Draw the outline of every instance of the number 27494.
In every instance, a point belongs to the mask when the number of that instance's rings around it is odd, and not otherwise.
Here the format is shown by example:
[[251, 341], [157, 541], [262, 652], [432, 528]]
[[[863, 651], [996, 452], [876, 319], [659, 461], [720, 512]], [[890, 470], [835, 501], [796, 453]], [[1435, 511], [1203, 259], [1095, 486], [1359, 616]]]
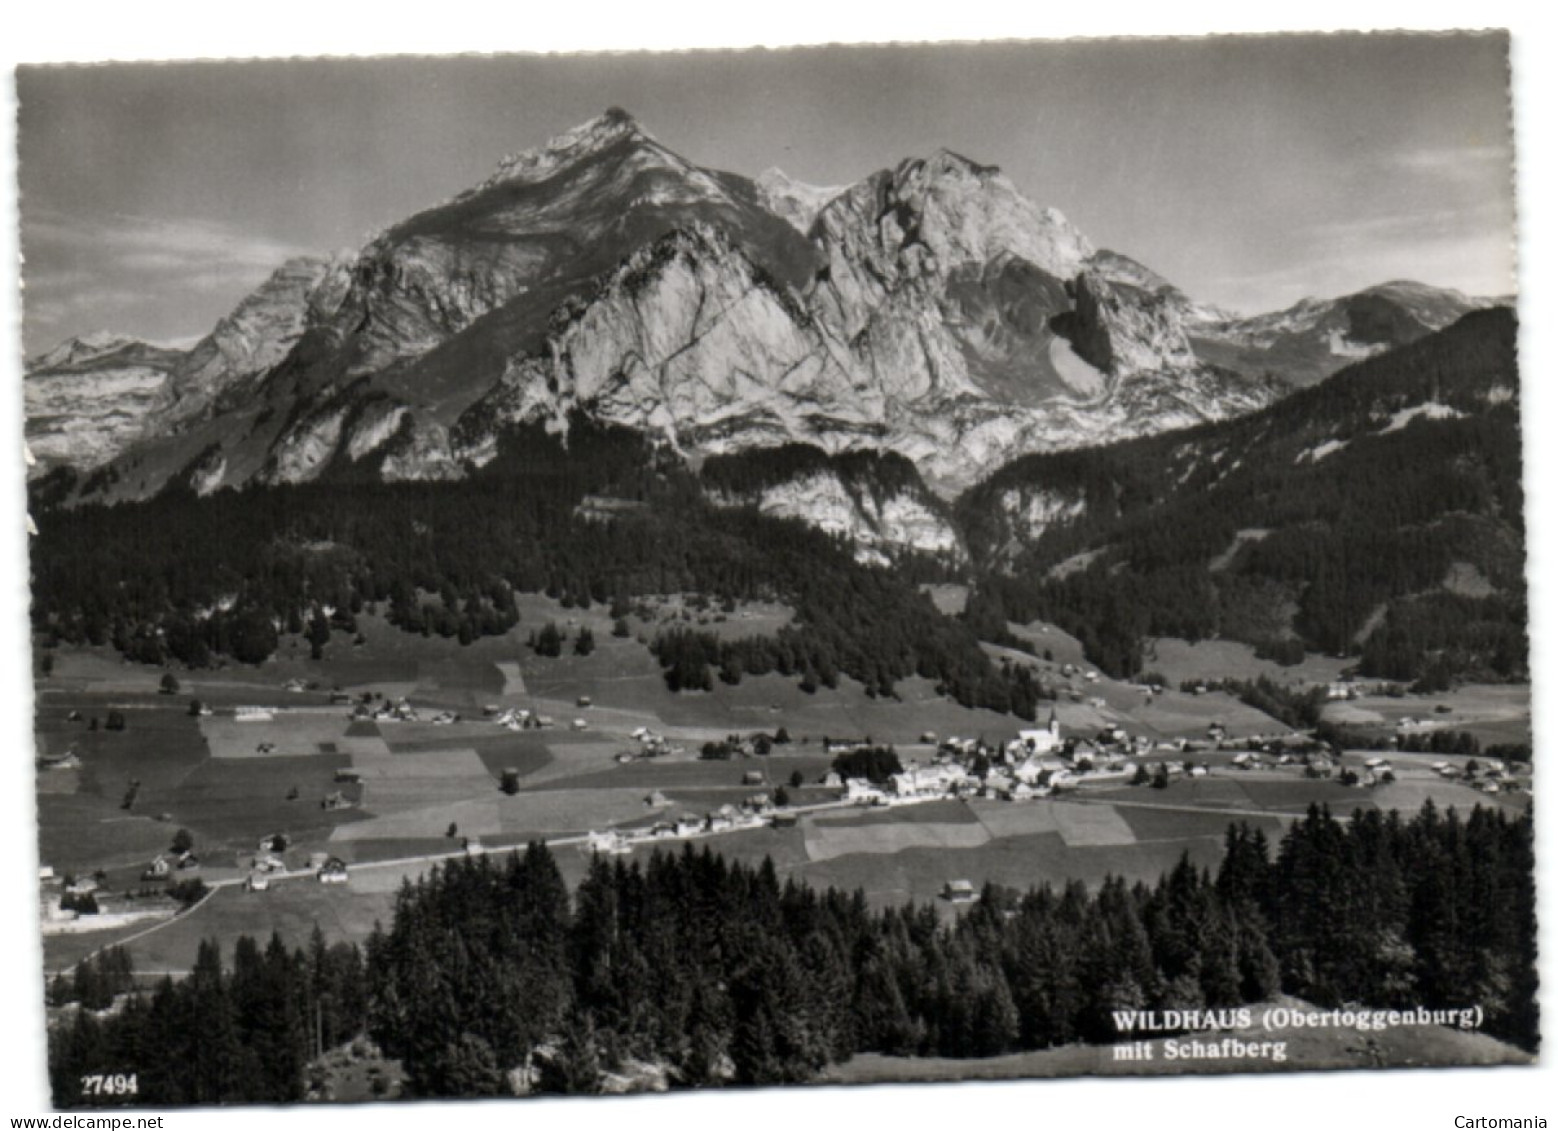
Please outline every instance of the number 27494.
[[80, 1076], [82, 1097], [101, 1096], [122, 1096], [138, 1094], [138, 1083], [136, 1074], [96, 1074]]

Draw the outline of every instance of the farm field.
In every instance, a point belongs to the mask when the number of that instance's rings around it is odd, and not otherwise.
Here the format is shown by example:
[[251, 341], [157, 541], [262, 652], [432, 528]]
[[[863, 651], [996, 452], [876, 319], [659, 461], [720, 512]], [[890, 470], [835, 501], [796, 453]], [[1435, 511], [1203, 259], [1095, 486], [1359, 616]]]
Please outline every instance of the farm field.
[[[193, 835], [207, 882], [239, 880], [261, 837], [285, 834], [287, 865], [302, 869], [313, 852], [335, 855], [354, 867], [349, 885], [327, 888], [308, 879], [281, 881], [262, 894], [224, 887], [196, 910], [155, 929], [49, 936], [46, 965], [59, 970], [100, 946], [127, 937], [138, 970], [187, 969], [200, 938], [279, 932], [291, 943], [304, 940], [316, 921], [329, 938], [363, 939], [374, 921], [388, 919], [397, 887], [477, 836], [489, 852], [608, 829], [643, 828], [681, 813], [700, 815], [783, 785], [796, 806], [832, 805], [837, 794], [818, 785], [832, 765], [823, 737], [892, 742], [906, 763], [931, 758], [924, 732], [1005, 740], [1024, 724], [1012, 717], [961, 708], [918, 678], [901, 682], [897, 699], [872, 699], [853, 681], [806, 695], [791, 680], [767, 675], [707, 693], [672, 695], [642, 642], [612, 637], [604, 608], [566, 610], [542, 597], [526, 597], [520, 629], [470, 645], [412, 636], [362, 617], [365, 645], [353, 648], [338, 635], [317, 662], [293, 647], [261, 667], [180, 673], [178, 694], [158, 694], [161, 671], [121, 663], [98, 648], [61, 652], [54, 673], [38, 682], [37, 731], [42, 752], [77, 754], [79, 769], [39, 771], [41, 859], [61, 874], [101, 870], [107, 891], [136, 888], [145, 865], [183, 828]], [[1182, 857], [1215, 868], [1228, 822], [1248, 820], [1273, 839], [1313, 801], [1343, 813], [1358, 808], [1468, 807], [1484, 800], [1519, 810], [1524, 795], [1485, 797], [1402, 756], [1396, 784], [1370, 791], [1304, 779], [1293, 771], [1248, 773], [1233, 769], [1227, 753], [1208, 752], [1209, 777], [1175, 780], [1166, 791], [1101, 783], [1057, 799], [1016, 803], [948, 800], [875, 810], [833, 808], [804, 812], [793, 828], [760, 828], [633, 849], [638, 860], [655, 851], [714, 851], [755, 865], [770, 857], [779, 873], [815, 885], [863, 889], [872, 905], [929, 900], [949, 919], [959, 910], [938, 897], [949, 879], [1008, 885], [1100, 883], [1110, 874], [1150, 882]], [[1145, 696], [1137, 686], [1098, 677], [1053, 706], [1064, 733], [1086, 736], [1113, 724], [1158, 741], [1203, 737], [1214, 720], [1235, 734], [1281, 734], [1287, 728], [1222, 694]], [[1516, 725], [1527, 708], [1523, 689], [1500, 688], [1445, 695], [1457, 723], [1477, 717], [1484, 726]], [[588, 623], [597, 637], [592, 655], [541, 659], [522, 643], [530, 628], [551, 619], [571, 634]], [[697, 756], [703, 741], [782, 728], [793, 739], [765, 756], [706, 762]], [[1058, 682], [1076, 644], [1058, 630], [1026, 627], [1040, 655], [1011, 654]], [[353, 720], [348, 705], [328, 701], [336, 689], [352, 698], [406, 696], [423, 722]], [[506, 732], [482, 717], [486, 706], [526, 707], [555, 719], [552, 729]], [[619, 763], [641, 726], [666, 736], [685, 753]], [[564, 843], [555, 852], [570, 884], [582, 879], [588, 858]], [[269, 721], [237, 721], [238, 705], [275, 708]], [[111, 709], [125, 715], [124, 730], [90, 729]], [[1426, 714], [1421, 702], [1362, 703]], [[519, 781], [512, 797], [498, 787], [510, 768]], [[742, 625], [788, 613], [753, 609]], [[462, 715], [452, 726], [429, 721], [440, 710]], [[188, 713], [192, 697], [213, 709], [202, 717]], [[346, 807], [322, 804], [338, 792]]]
[[1394, 733], [1398, 723], [1409, 718], [1418, 723], [1404, 732], [1422, 734], [1438, 729], [1470, 732], [1485, 745], [1500, 743], [1529, 743], [1531, 739], [1531, 690], [1527, 685], [1474, 684], [1431, 695], [1402, 697], [1370, 696], [1328, 704], [1323, 711], [1324, 718], [1337, 724]]
[[1312, 653], [1307, 654], [1301, 663], [1288, 667], [1257, 657], [1252, 646], [1233, 640], [1204, 640], [1193, 643], [1173, 637], [1160, 637], [1147, 641], [1145, 663], [1148, 668], [1161, 674], [1174, 686], [1189, 680], [1252, 679], [1263, 676], [1284, 684], [1328, 683], [1339, 678], [1342, 671], [1354, 661]]

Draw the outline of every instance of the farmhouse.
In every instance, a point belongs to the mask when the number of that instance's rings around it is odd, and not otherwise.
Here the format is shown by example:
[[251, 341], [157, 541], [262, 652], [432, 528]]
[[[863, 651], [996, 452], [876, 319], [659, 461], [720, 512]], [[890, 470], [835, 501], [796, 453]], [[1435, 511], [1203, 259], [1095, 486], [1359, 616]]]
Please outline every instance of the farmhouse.
[[967, 773], [960, 765], [946, 764], [923, 767], [912, 764], [901, 773], [892, 775], [890, 782], [893, 794], [901, 798], [915, 798], [931, 796], [942, 796], [955, 790], [959, 784], [967, 778]]
[[854, 738], [846, 739], [829, 738], [825, 736], [823, 742], [824, 753], [846, 753], [869, 748], [871, 744], [868, 739], [858, 739]]
[[963, 904], [977, 902], [978, 894], [971, 881], [964, 879], [954, 879], [946, 882], [942, 893], [944, 898], [955, 904]]
[[603, 832], [590, 831], [582, 847], [586, 852], [607, 855], [623, 855], [630, 854], [632, 850], [631, 843], [614, 829]]
[[1068, 770], [1066, 764], [1058, 758], [1030, 755], [1010, 771], [1012, 777], [1029, 786], [1040, 785], [1054, 775]]
[[845, 785], [846, 791], [845, 796], [848, 801], [863, 805], [880, 805], [886, 803], [886, 795], [881, 789], [866, 779], [851, 778], [846, 780]]

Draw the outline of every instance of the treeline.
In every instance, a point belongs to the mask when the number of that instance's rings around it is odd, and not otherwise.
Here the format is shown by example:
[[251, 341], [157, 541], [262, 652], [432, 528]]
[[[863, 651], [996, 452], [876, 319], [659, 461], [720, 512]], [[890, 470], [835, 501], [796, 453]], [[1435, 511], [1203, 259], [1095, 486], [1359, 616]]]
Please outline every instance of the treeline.
[[1326, 688], [1322, 686], [1299, 688], [1283, 684], [1263, 674], [1252, 680], [1225, 679], [1221, 680], [1183, 680], [1179, 690], [1186, 692], [1223, 690], [1236, 697], [1241, 702], [1272, 717], [1293, 729], [1308, 730], [1320, 725], [1322, 710], [1328, 700]]
[[828, 620], [781, 628], [774, 636], [723, 639], [715, 633], [680, 627], [660, 631], [649, 644], [663, 670], [666, 684], [671, 691], [709, 691], [719, 682], [735, 686], [746, 676], [773, 674], [798, 677], [798, 686], [807, 693], [838, 687], [840, 677], [847, 675], [862, 683], [868, 697], [894, 696], [896, 682], [916, 675], [935, 681], [936, 691], [967, 707], [983, 707], [1033, 721], [1040, 701], [1054, 698], [1053, 690], [1042, 684], [1027, 665], [993, 665], [977, 647], [976, 637], [964, 623], [939, 615], [926, 598], [904, 605], [905, 619], [890, 624], [879, 621], [871, 589], [876, 583], [897, 584], [889, 575], [872, 572], [849, 590], [825, 595], [816, 607], [828, 609]]
[[48, 1005], [56, 1007], [78, 1002], [88, 1010], [100, 1011], [110, 1007], [118, 996], [131, 990], [134, 985], [133, 966], [130, 954], [123, 947], [111, 946], [80, 962], [69, 976], [58, 974], [49, 982], [47, 994]]
[[427, 1095], [503, 1089], [502, 1070], [528, 1065], [543, 1089], [593, 1091], [600, 1071], [633, 1059], [666, 1064], [678, 1085], [798, 1082], [859, 1051], [964, 1057], [1116, 1038], [1112, 1010], [1220, 1008], [1289, 992], [1319, 1004], [1484, 1006], [1489, 1033], [1536, 1048], [1534, 868], [1530, 820], [1479, 807], [1467, 819], [1428, 808], [1411, 820], [1371, 811], [1343, 823], [1318, 808], [1292, 827], [1273, 856], [1262, 833], [1239, 825], [1228, 830], [1225, 860], [1214, 876], [1183, 861], [1154, 886], [1109, 880], [1093, 895], [1079, 884], [1021, 894], [987, 886], [979, 903], [950, 926], [928, 905], [871, 912], [862, 896], [779, 881], [772, 867], [729, 864], [708, 851], [654, 856], [645, 864], [597, 857], [571, 903], [543, 847], [500, 866], [487, 859], [456, 862], [401, 896], [392, 930], [369, 947], [371, 996], [396, 1008], [372, 1015], [372, 1037], [401, 1058], [416, 1091]]
[[[1458, 677], [1521, 678], [1526, 672], [1523, 506], [1514, 319], [1507, 309], [1472, 314], [1449, 329], [1353, 367], [1249, 417], [1092, 450], [1029, 457], [1011, 464], [960, 499], [956, 510], [976, 561], [990, 560], [1019, 545], [1008, 572], [990, 571], [974, 600], [1020, 621], [1042, 617], [1081, 637], [1091, 659], [1115, 675], [1139, 671], [1142, 639], [1160, 635], [1196, 640], [1219, 636], [1248, 642], [1286, 663], [1293, 658], [1295, 638], [1314, 651], [1359, 656], [1363, 674], [1421, 681], [1430, 690]], [[1083, 506], [1079, 514], [1030, 536], [1005, 504], [1011, 493], [1042, 493]], [[1456, 414], [1397, 425], [1394, 413], [1432, 401]], [[1052, 568], [1085, 552], [1095, 555], [1061, 575]]]
[[895, 775], [903, 773], [903, 766], [895, 750], [890, 747], [867, 746], [841, 753], [834, 758], [831, 769], [843, 779], [865, 779], [874, 784], [885, 784]]
[[1272, 852], [1262, 831], [1232, 825], [1215, 874], [1182, 861], [1154, 885], [1108, 879], [1092, 894], [1080, 883], [1019, 893], [991, 886], [952, 924], [928, 904], [872, 911], [863, 894], [817, 889], [691, 847], [642, 862], [596, 856], [572, 899], [549, 849], [454, 860], [401, 889], [389, 929], [374, 929], [363, 962], [353, 948], [316, 943], [307, 954], [240, 939], [229, 975], [208, 943], [188, 980], [162, 983], [147, 1002], [133, 994], [105, 1020], [83, 1009], [51, 1037], [51, 1069], [59, 1105], [78, 1104], [78, 1075], [112, 1063], [140, 1073], [140, 1102], [162, 1104], [297, 1098], [308, 1053], [307, 1017], [324, 1010], [326, 1046], [366, 1033], [403, 1066], [408, 1093], [427, 1096], [483, 1096], [510, 1091], [515, 1071], [539, 1091], [594, 1092], [603, 1073], [634, 1061], [662, 1066], [674, 1086], [799, 1082], [860, 1051], [963, 1058], [1118, 1038], [1113, 1010], [1226, 1008], [1287, 992], [1320, 1005], [1483, 1007], [1485, 1031], [1532, 1051], [1538, 1047], [1532, 818], [1478, 807], [1467, 818], [1429, 806], [1410, 819], [1368, 811], [1343, 822], [1314, 806]]
[[[961, 702], [1003, 711], [1026, 708], [1030, 684], [992, 667], [967, 624], [940, 615], [907, 574], [857, 564], [847, 543], [801, 523], [710, 504], [680, 458], [660, 451], [644, 436], [577, 417], [565, 442], [537, 426], [508, 433], [494, 462], [463, 481], [385, 484], [358, 479], [218, 492], [205, 498], [175, 491], [141, 504], [48, 509], [36, 516], [41, 533], [34, 543], [33, 623], [41, 640], [114, 645], [141, 662], [207, 663], [223, 657], [256, 664], [275, 651], [282, 631], [303, 630], [317, 651], [327, 646], [333, 632], [351, 632], [364, 609], [381, 607], [404, 630], [469, 640], [509, 630], [518, 619], [515, 593], [544, 592], [568, 606], [627, 608], [634, 597], [691, 591], [727, 600], [781, 600], [794, 606], [797, 621], [776, 636], [723, 645], [708, 662], [729, 678], [777, 670], [825, 684], [830, 673], [849, 675], [875, 694], [890, 695], [897, 681], [918, 674], [936, 681]], [[603, 521], [580, 509], [587, 494], [621, 498], [644, 504]], [[681, 686], [707, 686], [706, 674]]]
[[52, 1096], [57, 1107], [124, 1101], [82, 1095], [82, 1077], [107, 1073], [136, 1077], [135, 1103], [152, 1107], [214, 1104], [296, 1102], [304, 1097], [306, 1066], [320, 1048], [332, 1048], [365, 1030], [367, 991], [362, 954], [356, 944], [326, 944], [317, 926], [308, 948], [289, 950], [274, 933], [263, 950], [249, 935], [235, 941], [230, 968], [224, 966], [215, 942], [202, 942], [191, 975], [177, 981], [166, 977], [150, 992], [129, 992], [115, 1011], [101, 1014], [101, 981], [111, 975], [117, 992], [126, 990], [130, 971], [122, 960], [112, 960], [84, 975], [79, 967], [71, 984], [57, 981], [55, 991], [82, 1005], [50, 1028], [48, 1057]]

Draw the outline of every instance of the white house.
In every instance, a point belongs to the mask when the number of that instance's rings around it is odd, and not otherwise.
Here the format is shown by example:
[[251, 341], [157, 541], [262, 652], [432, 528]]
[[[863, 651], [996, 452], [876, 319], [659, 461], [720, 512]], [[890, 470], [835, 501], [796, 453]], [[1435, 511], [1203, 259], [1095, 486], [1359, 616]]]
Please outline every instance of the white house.
[[845, 783], [846, 792], [845, 796], [847, 800], [859, 804], [865, 805], [884, 804], [886, 799], [884, 792], [866, 779], [858, 778], [848, 778]]
[[625, 855], [631, 853], [632, 847], [628, 840], [615, 830], [609, 830], [604, 832], [590, 832], [584, 844], [585, 851], [600, 853], [604, 855]]
[[923, 767], [912, 764], [901, 772], [890, 777], [891, 792], [899, 798], [913, 798], [929, 796], [939, 796], [947, 792], [953, 780], [965, 776], [961, 768], [944, 765]]

